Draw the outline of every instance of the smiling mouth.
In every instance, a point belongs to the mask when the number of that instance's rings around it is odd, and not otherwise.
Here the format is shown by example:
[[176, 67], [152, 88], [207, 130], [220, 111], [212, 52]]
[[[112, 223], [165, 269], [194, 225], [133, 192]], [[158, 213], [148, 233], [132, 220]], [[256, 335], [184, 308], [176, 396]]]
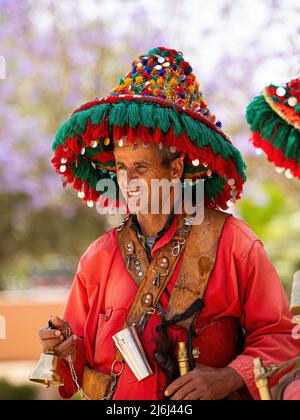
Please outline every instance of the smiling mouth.
[[127, 195], [130, 197], [134, 197], [140, 195], [141, 192], [139, 191], [127, 191]]

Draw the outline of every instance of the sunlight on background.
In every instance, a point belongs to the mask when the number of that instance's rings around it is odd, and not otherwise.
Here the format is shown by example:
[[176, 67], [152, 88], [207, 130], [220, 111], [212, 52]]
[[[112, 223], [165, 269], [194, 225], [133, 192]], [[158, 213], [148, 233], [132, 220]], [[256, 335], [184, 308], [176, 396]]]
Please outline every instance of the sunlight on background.
[[35, 331], [47, 322], [49, 315], [62, 310], [80, 256], [91, 242], [118, 222], [117, 217], [104, 218], [85, 206], [69, 188], [64, 189], [50, 166], [52, 140], [58, 127], [77, 106], [89, 100], [103, 96], [118, 83], [118, 77], [126, 73], [137, 56], [156, 46], [165, 46], [180, 50], [193, 67], [210, 108], [223, 123], [224, 130], [242, 152], [248, 164], [248, 181], [243, 199], [234, 210], [235, 214], [247, 221], [251, 227], [262, 239], [288, 293], [293, 273], [300, 268], [300, 183], [277, 174], [264, 155], [255, 152], [248, 140], [250, 135], [244, 118], [245, 108], [252, 98], [271, 82], [282, 83], [300, 74], [300, 6], [298, 0], [200, 0], [151, 0], [126, 0], [34, 1], [0, 0], [0, 92], [1, 102], [0, 125], [0, 204], [1, 208], [0, 229], [0, 314], [6, 317], [7, 340], [0, 340], [0, 400], [4, 394], [13, 398], [50, 398], [55, 396], [49, 394], [37, 395], [37, 388], [26, 387], [28, 372], [40, 352]]

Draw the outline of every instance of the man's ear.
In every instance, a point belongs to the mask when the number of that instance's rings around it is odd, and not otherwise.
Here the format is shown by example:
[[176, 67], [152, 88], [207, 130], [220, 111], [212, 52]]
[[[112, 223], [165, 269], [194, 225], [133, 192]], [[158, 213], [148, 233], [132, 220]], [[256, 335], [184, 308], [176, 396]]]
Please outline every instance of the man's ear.
[[184, 157], [178, 157], [170, 163], [171, 173], [172, 180], [173, 179], [181, 179], [184, 169]]

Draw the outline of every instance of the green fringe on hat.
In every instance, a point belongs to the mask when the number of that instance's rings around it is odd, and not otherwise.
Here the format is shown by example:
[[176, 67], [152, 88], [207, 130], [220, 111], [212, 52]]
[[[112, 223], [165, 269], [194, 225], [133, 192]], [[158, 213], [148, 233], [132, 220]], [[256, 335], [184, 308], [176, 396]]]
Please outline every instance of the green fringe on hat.
[[[192, 145], [199, 149], [209, 147], [213, 155], [224, 161], [228, 162], [227, 170], [237, 174], [237, 193], [241, 193], [242, 185], [246, 179], [245, 164], [239, 151], [220, 134], [200, 121], [194, 119], [185, 113], [181, 113], [175, 109], [163, 107], [155, 103], [147, 103], [140, 101], [122, 101], [114, 103], [103, 103], [88, 109], [77, 112], [71, 116], [69, 120], [62, 125], [58, 131], [52, 147], [54, 152], [59, 145], [64, 145], [67, 139], [75, 138], [78, 149], [76, 162], [71, 163], [71, 167], [75, 178], [80, 178], [83, 182], [87, 182], [90, 189], [95, 190], [98, 181], [104, 179], [114, 179], [118, 193], [117, 179], [114, 170], [115, 164], [114, 159], [104, 163], [107, 170], [96, 165], [101, 163], [101, 153], [107, 151], [100, 140], [96, 148], [85, 146], [84, 157], [80, 153], [80, 148], [84, 143], [82, 136], [86, 133], [89, 121], [95, 128], [100, 127], [103, 123], [108, 124], [109, 135], [112, 139], [114, 126], [136, 128], [141, 126], [150, 128], [153, 132], [157, 128], [165, 135], [172, 128], [176, 138], [182, 135], [186, 135]], [[216, 171], [210, 177], [206, 177], [204, 186], [205, 196], [212, 205], [216, 202], [225, 207], [224, 199], [217, 199], [225, 192], [226, 178]], [[190, 176], [206, 170], [205, 167], [195, 167], [191, 165], [185, 165], [185, 172]], [[97, 167], [91, 166], [92, 161]], [[183, 146], [188, 149], [188, 143]]]
[[265, 100], [263, 95], [261, 95], [256, 97], [248, 106], [246, 112], [246, 118], [252, 132], [259, 133], [263, 139], [271, 143], [276, 148], [280, 150], [284, 153], [284, 157], [290, 159], [296, 159], [300, 165], [300, 156], [299, 152], [300, 138], [300, 131], [295, 128], [291, 125], [289, 125], [277, 115], [267, 102]]
[[232, 157], [235, 163], [240, 176], [246, 181], [245, 170], [246, 166], [239, 152], [232, 144], [227, 141], [217, 132], [211, 129], [199, 121], [195, 120], [186, 114], [182, 114], [175, 110], [167, 108], [163, 108], [157, 104], [125, 101], [114, 104], [105, 103], [83, 111], [76, 113], [64, 124], [60, 128], [55, 138], [53, 145], [54, 152], [59, 144], [64, 144], [66, 138], [74, 136], [75, 133], [80, 135], [86, 131], [89, 119], [94, 124], [101, 125], [108, 114], [110, 130], [115, 126], [123, 127], [127, 125], [134, 128], [140, 125], [154, 129], [158, 127], [165, 135], [173, 125], [175, 136], [179, 136], [185, 132], [193, 144], [198, 147], [202, 147], [207, 146], [211, 147], [213, 154], [220, 154], [225, 161]]

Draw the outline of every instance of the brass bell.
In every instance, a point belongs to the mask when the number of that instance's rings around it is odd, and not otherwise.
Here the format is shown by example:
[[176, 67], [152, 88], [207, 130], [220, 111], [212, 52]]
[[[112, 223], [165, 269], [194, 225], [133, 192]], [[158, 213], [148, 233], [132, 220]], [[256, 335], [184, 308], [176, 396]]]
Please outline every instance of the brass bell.
[[[53, 350], [52, 351], [48, 351], [41, 355], [40, 359], [35, 369], [31, 373], [29, 377], [30, 381], [42, 384], [47, 388], [51, 386], [63, 386], [64, 384], [63, 380], [58, 372], [58, 358], [55, 354]], [[53, 325], [51, 319], [48, 322], [48, 329], [55, 329], [55, 326]]]
[[51, 386], [63, 386], [64, 384], [63, 380], [58, 372], [58, 357], [52, 352], [48, 352], [41, 355], [40, 359], [35, 369], [30, 373], [29, 380], [33, 382], [43, 384], [47, 388]]

